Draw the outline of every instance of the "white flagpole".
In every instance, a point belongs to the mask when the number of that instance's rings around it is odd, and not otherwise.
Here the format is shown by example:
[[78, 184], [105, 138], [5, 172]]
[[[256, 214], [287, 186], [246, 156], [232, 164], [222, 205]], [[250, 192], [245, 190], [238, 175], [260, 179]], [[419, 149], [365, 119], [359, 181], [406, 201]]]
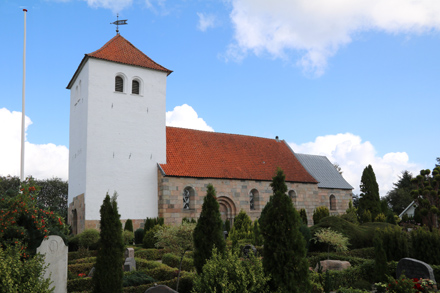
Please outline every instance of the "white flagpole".
[[23, 56], [23, 75], [22, 96], [22, 119], [21, 140], [21, 160], [20, 179], [22, 183], [24, 180], [24, 170], [25, 148], [25, 92], [26, 70], [26, 17], [27, 9], [23, 9], [24, 15], [24, 35]]

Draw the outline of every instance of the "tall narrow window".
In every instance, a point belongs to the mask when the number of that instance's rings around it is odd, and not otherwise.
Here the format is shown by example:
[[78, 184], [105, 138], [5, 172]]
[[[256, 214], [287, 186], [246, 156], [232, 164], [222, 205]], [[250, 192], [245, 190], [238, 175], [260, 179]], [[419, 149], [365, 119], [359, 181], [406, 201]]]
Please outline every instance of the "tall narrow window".
[[115, 79], [115, 91], [118, 92], [123, 92], [123, 78], [119, 76], [116, 76]]
[[330, 210], [336, 210], [336, 199], [334, 195], [332, 195], [334, 194], [330, 195]]
[[135, 80], [133, 80], [132, 83], [132, 94], [139, 94], [139, 81]]
[[259, 199], [259, 193], [257, 189], [252, 189], [249, 194], [249, 198], [250, 210], [256, 210], [258, 209]]
[[290, 190], [288, 193], [290, 198], [295, 206], [296, 206], [297, 202], [297, 195], [295, 191], [294, 190]]
[[186, 210], [194, 210], [195, 208], [195, 192], [193, 188], [189, 186], [183, 190], [183, 209]]

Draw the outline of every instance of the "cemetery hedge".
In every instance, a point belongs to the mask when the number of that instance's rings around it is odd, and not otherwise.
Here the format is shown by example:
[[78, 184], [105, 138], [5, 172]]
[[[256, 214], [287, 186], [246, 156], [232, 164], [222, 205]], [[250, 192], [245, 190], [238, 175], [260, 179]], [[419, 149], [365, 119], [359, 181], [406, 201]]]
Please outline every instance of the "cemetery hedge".
[[[175, 268], [179, 268], [180, 261], [180, 257], [176, 255], [171, 253], [168, 253], [163, 255], [162, 259], [162, 263]], [[181, 269], [185, 271], [190, 271], [194, 269], [194, 262], [192, 258], [184, 257], [182, 263], [182, 267]]]

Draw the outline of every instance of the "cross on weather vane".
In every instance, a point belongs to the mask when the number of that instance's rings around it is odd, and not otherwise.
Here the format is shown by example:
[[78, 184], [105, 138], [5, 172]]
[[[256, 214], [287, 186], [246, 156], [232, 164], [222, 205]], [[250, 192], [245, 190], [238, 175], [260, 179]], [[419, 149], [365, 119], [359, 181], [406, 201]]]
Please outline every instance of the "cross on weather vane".
[[116, 33], [119, 34], [119, 25], [126, 25], [127, 23], [127, 19], [125, 20], [120, 20], [118, 19], [119, 17], [118, 13], [117, 16], [117, 21], [110, 23], [111, 24], [115, 24], [116, 26]]

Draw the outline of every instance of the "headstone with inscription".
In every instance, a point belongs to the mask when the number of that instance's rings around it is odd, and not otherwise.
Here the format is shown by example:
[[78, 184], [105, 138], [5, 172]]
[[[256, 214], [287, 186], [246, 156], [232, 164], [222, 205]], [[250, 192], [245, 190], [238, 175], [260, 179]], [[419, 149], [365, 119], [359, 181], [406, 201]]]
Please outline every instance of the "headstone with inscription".
[[434, 273], [432, 267], [424, 262], [415, 259], [409, 258], [404, 258], [399, 261], [396, 271], [396, 276], [399, 277], [403, 273], [408, 278], [418, 278], [429, 279], [435, 281]]
[[59, 236], [52, 235], [42, 241], [41, 245], [37, 248], [37, 252], [44, 256], [45, 264], [48, 265], [43, 278], [50, 278], [53, 283], [51, 284], [51, 288], [54, 288], [54, 293], [63, 293], [67, 292], [67, 279], [68, 257], [68, 246], [65, 245], [63, 239]]

